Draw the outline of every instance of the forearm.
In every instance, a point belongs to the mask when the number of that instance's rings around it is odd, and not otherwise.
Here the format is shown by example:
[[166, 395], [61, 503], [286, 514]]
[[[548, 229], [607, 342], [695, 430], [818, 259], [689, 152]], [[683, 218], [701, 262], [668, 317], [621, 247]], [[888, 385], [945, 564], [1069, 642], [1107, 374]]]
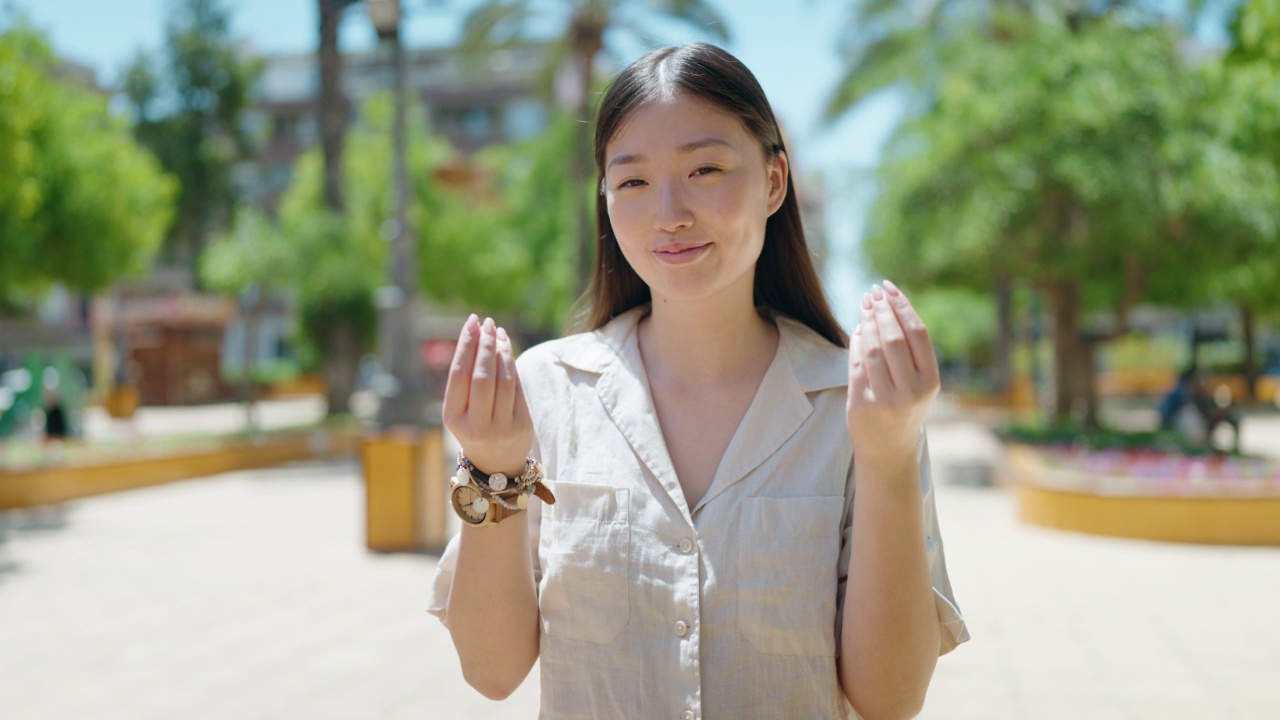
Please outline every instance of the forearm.
[[490, 699], [504, 699], [520, 685], [536, 661], [539, 651], [539, 615], [531, 562], [528, 532], [528, 513], [520, 513], [497, 525], [479, 528], [463, 527], [459, 542], [457, 563], [447, 608], [448, 626], [460, 659], [464, 676], [468, 683]]
[[854, 507], [852, 550], [847, 582], [841, 643], [840, 673], [843, 690], [860, 714], [869, 720], [912, 717], [920, 711], [937, 659], [940, 633], [929, 572], [921, 504], [918, 463], [912, 458], [904, 462], [863, 466], [855, 463], [856, 489]]

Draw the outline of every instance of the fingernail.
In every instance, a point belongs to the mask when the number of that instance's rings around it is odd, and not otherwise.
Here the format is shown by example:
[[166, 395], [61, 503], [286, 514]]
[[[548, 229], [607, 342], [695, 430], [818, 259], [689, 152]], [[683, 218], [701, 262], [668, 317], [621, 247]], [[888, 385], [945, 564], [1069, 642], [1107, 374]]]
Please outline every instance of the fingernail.
[[483, 328], [486, 333], [490, 334], [494, 333], [495, 326], [492, 318], [486, 317], [483, 324]]
[[884, 297], [884, 293], [879, 285], [873, 285], [872, 290], [872, 295], [875, 301], [881, 301]]
[[892, 296], [897, 296], [901, 294], [897, 286], [889, 280], [887, 278], [883, 283], [885, 289], [888, 294]]
[[860, 336], [861, 332], [861, 325], [860, 323], [855, 326], [853, 335]]
[[864, 293], [862, 301], [862, 309], [868, 310], [872, 309], [872, 303], [870, 295]]
[[465, 330], [467, 331], [468, 335], [475, 336], [479, 330], [479, 324], [478, 315], [472, 313], [464, 325]]
[[508, 335], [504, 328], [498, 326], [497, 331], [497, 338], [505, 342], [510, 340], [509, 339]]

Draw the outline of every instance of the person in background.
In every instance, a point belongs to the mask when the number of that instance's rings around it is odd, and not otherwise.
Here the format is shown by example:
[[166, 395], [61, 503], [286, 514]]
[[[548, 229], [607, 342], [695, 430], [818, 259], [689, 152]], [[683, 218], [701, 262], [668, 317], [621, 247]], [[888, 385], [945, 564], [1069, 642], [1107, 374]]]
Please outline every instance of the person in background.
[[46, 444], [53, 442], [62, 442], [66, 440], [69, 434], [68, 422], [65, 409], [59, 393], [56, 389], [47, 389], [44, 393], [44, 399], [43, 408], [45, 417], [44, 428], [44, 440]]
[[[1179, 429], [1179, 419], [1185, 411], [1194, 410], [1195, 417], [1202, 428], [1204, 445], [1216, 451], [1213, 438], [1218, 426], [1225, 424], [1232, 428], [1233, 436], [1232, 452], [1240, 453], [1241, 416], [1238, 409], [1229, 403], [1220, 404], [1208, 387], [1203, 374], [1193, 361], [1180, 375], [1176, 385], [1162, 398], [1159, 408], [1161, 430], [1170, 431]], [[1200, 436], [1200, 432], [1195, 432], [1196, 437]]]

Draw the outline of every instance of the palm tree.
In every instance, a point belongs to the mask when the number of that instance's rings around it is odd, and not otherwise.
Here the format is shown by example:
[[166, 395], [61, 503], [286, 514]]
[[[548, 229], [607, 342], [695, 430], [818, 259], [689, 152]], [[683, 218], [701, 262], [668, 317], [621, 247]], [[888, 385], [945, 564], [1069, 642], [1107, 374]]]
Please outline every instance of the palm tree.
[[[847, 30], [839, 48], [846, 61], [846, 70], [827, 103], [827, 117], [832, 120], [848, 112], [872, 94], [890, 87], [904, 87], [927, 95], [929, 81], [942, 65], [941, 48], [962, 33], [971, 33], [975, 23], [985, 28], [988, 42], [1009, 41], [992, 20], [997, 14], [1020, 14], [1044, 20], [1058, 20], [1077, 32], [1089, 24], [1121, 13], [1139, 25], [1175, 19], [1165, 7], [1143, 0], [941, 0], [851, 0]], [[1241, 4], [1244, 0], [1226, 0], [1222, 3], [1189, 0], [1177, 20], [1191, 34], [1213, 6], [1219, 14]]]
[[[463, 49], [470, 53], [507, 47], [520, 42], [533, 23], [547, 20], [549, 16], [563, 23], [564, 31], [550, 47], [545, 72], [547, 77], [558, 74], [557, 100], [577, 123], [580, 129], [567, 174], [574, 187], [586, 189], [592, 172], [591, 141], [593, 110], [592, 94], [596, 83], [597, 60], [605, 50], [605, 32], [620, 30], [646, 41], [655, 36], [647, 30], [645, 19], [662, 17], [681, 21], [699, 28], [713, 39], [726, 42], [729, 34], [718, 14], [706, 0], [562, 0], [552, 3], [529, 0], [489, 0], [473, 10], [464, 20]], [[582, 290], [590, 273], [594, 243], [585, 192], [575, 194], [575, 259], [576, 291]]]
[[344, 9], [357, 0], [317, 0], [319, 23], [318, 57], [320, 69], [320, 93], [318, 107], [318, 122], [325, 169], [324, 193], [326, 206], [339, 214], [343, 209], [342, 186], [342, 166], [341, 159], [343, 139], [347, 123], [347, 108], [341, 85], [342, 59], [338, 44], [338, 31]]
[[[318, 59], [320, 71], [320, 89], [317, 112], [324, 167], [324, 203], [327, 209], [339, 216], [344, 212], [342, 153], [348, 117], [347, 102], [341, 86], [343, 59], [339, 49], [338, 31], [344, 10], [357, 0], [317, 0], [319, 15], [319, 30]], [[347, 413], [361, 348], [353, 338], [359, 335], [351, 327], [351, 318], [336, 312], [327, 327], [322, 364], [325, 377], [328, 415]]]

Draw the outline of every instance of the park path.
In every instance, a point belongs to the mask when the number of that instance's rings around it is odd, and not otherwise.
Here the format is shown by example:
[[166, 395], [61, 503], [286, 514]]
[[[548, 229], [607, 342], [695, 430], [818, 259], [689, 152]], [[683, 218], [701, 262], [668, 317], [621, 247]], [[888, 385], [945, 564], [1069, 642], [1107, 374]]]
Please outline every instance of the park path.
[[[359, 468], [352, 461], [314, 462], [223, 475], [75, 502], [52, 510], [0, 513], [0, 717], [21, 720], [92, 718], [105, 720], [293, 718], [531, 720], [537, 716], [537, 673], [503, 704], [487, 701], [463, 684], [446, 631], [423, 610], [435, 559], [425, 555], [373, 555], [363, 549], [363, 500]], [[975, 639], [940, 660], [923, 718], [934, 720], [1232, 720], [1272, 720], [1280, 715], [1280, 611], [1280, 548], [1199, 547], [1086, 536], [1020, 525], [1007, 490], [976, 484], [974, 468], [998, 461], [999, 447], [983, 427], [951, 417], [930, 426], [940, 515], [955, 592]], [[1246, 424], [1246, 445], [1280, 455], [1280, 423]]]

